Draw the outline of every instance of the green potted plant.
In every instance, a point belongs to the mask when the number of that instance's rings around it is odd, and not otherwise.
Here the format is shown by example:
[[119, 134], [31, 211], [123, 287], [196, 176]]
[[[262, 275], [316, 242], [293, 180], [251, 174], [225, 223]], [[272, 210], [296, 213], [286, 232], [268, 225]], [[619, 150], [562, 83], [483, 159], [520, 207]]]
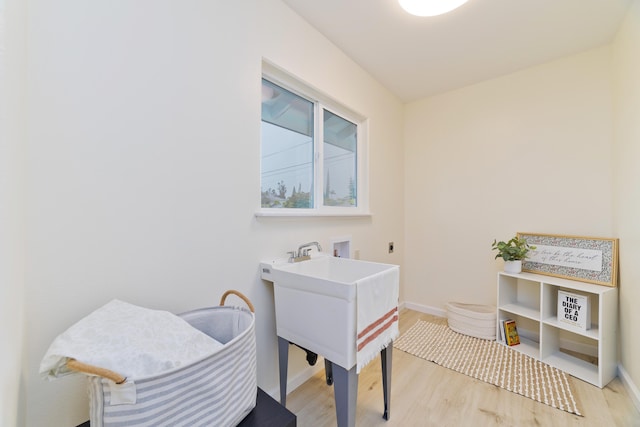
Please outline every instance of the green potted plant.
[[520, 273], [522, 270], [522, 260], [525, 259], [530, 250], [535, 250], [537, 247], [529, 245], [525, 239], [521, 238], [516, 235], [507, 242], [494, 240], [492, 244], [492, 250], [497, 250], [498, 252], [495, 257], [495, 259], [501, 257], [505, 262], [504, 271], [511, 273]]

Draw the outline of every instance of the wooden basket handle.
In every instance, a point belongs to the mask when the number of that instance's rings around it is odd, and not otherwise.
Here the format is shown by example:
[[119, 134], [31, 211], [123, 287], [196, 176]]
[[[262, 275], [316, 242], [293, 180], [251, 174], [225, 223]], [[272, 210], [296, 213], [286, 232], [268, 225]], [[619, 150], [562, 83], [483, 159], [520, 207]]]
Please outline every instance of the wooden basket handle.
[[239, 297], [246, 303], [249, 308], [251, 312], [255, 313], [254, 307], [250, 300], [243, 294], [236, 290], [227, 290], [222, 296], [220, 302], [220, 306], [224, 306], [225, 301], [227, 296], [231, 294], [233, 294]]
[[125, 382], [127, 378], [117, 373], [107, 369], [98, 367], [80, 362], [75, 359], [69, 359], [66, 364], [68, 368], [74, 371], [95, 375], [109, 379], [117, 384], [121, 384]]

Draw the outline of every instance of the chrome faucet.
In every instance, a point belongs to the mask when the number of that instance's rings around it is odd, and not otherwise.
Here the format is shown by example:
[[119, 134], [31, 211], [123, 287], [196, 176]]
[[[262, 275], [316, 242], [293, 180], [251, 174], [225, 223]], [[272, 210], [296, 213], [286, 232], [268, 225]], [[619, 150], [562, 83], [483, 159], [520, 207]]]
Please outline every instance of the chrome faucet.
[[300, 245], [297, 251], [288, 252], [289, 256], [289, 262], [298, 262], [311, 259], [309, 252], [312, 246], [316, 247], [318, 252], [322, 251], [321, 245], [316, 241]]
[[311, 246], [316, 246], [318, 252], [321, 252], [322, 250], [321, 246], [320, 246], [319, 242], [315, 241], [314, 242], [310, 242], [299, 246], [298, 251], [298, 255], [300, 255], [302, 250], [305, 248], [309, 248], [309, 249], [305, 249], [302, 254], [305, 255], [309, 252]]

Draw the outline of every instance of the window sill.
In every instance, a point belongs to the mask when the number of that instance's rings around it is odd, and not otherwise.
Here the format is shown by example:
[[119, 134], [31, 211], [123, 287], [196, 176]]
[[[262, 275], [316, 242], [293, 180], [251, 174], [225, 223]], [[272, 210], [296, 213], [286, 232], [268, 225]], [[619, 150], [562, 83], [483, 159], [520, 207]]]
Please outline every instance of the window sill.
[[367, 218], [373, 215], [369, 212], [353, 212], [349, 213], [345, 212], [311, 211], [300, 212], [290, 211], [279, 212], [281, 211], [259, 211], [255, 213], [255, 217], [287, 217], [291, 218], [298, 217], [302, 218], [305, 217], [313, 217], [317, 218], [322, 217], [337, 217], [360, 218]]

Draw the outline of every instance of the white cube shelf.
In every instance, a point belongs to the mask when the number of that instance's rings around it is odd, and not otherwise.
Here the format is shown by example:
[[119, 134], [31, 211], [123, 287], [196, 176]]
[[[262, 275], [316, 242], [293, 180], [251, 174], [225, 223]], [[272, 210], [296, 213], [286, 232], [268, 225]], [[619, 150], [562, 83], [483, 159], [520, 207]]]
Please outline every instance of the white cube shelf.
[[[617, 375], [617, 326], [618, 292], [617, 288], [528, 273], [516, 274], [501, 272], [498, 274], [497, 305], [497, 336], [500, 337], [500, 321], [510, 318], [515, 320], [521, 343], [512, 348], [601, 388], [607, 385]], [[575, 291], [589, 296], [591, 328], [586, 330], [558, 321], [558, 291]], [[561, 349], [571, 350], [597, 358], [597, 362], [591, 363], [560, 350]]]

